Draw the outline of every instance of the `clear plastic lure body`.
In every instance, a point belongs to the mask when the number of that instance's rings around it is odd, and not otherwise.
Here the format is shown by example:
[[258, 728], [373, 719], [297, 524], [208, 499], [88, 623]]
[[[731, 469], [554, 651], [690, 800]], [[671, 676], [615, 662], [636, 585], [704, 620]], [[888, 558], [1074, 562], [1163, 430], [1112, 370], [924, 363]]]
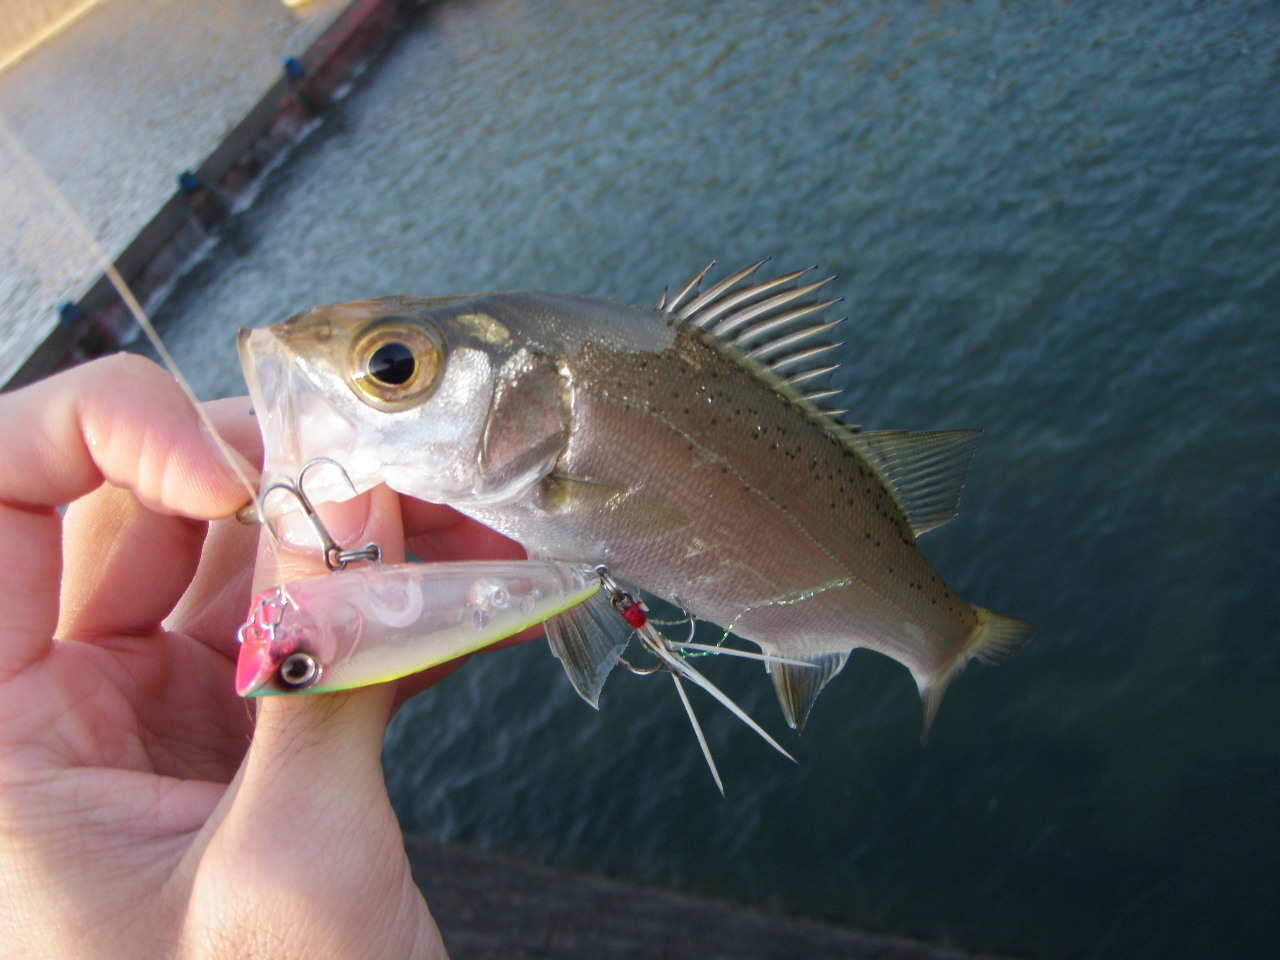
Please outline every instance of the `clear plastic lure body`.
[[236, 692], [244, 697], [343, 690], [392, 680], [470, 654], [567, 610], [595, 594], [601, 583], [592, 567], [551, 561], [528, 560], [375, 566], [297, 581], [265, 592], [254, 600], [248, 619], [239, 631], [240, 647], [236, 677]]

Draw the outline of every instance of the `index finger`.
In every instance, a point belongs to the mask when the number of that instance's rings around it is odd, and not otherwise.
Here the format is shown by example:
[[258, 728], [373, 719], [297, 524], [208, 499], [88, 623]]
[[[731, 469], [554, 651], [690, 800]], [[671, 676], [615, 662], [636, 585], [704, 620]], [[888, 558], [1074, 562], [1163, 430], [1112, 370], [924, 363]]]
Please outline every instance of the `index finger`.
[[0, 398], [0, 608], [7, 613], [0, 627], [0, 677], [11, 675], [46, 654], [57, 624], [61, 555], [61, 517], [56, 509], [108, 482], [132, 490], [141, 502], [156, 511], [205, 520], [230, 515], [244, 502], [247, 494], [207, 436], [192, 405], [171, 377], [145, 358], [124, 354], [90, 363]]

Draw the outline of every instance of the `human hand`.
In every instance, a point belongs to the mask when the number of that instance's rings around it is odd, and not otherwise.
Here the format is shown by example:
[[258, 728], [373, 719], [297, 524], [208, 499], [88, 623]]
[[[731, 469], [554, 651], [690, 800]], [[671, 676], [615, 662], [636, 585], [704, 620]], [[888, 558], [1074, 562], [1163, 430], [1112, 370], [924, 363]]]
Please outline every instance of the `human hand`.
[[[456, 667], [455, 663], [406, 681], [346, 693], [261, 700], [256, 713], [234, 694], [235, 632], [248, 607], [255, 550], [260, 550], [257, 587], [325, 571], [318, 554], [259, 548], [257, 531], [226, 519], [247, 499], [246, 492], [205, 439], [193, 410], [166, 373], [140, 358], [123, 356], [97, 362], [0, 398], [0, 596], [6, 616], [0, 631], [0, 903], [0, 955], [19, 957], [444, 957], [437, 927], [412, 879], [379, 765], [384, 728], [397, 703]], [[520, 556], [518, 547], [442, 508], [406, 502], [380, 488], [324, 516], [339, 540], [378, 540], [392, 561], [402, 555], [406, 535], [418, 556], [443, 559]], [[209, 405], [222, 434], [252, 459], [258, 434], [246, 400]], [[55, 508], [74, 501], [63, 519]]]

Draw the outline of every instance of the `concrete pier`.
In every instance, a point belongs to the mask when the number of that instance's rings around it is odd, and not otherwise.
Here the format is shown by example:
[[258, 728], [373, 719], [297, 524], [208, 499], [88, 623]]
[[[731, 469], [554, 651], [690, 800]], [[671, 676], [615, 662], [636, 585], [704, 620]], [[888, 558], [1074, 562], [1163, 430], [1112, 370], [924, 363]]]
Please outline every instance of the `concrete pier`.
[[[53, 180], [144, 304], [172, 281], [266, 166], [288, 146], [389, 35], [408, 0], [313, 0], [295, 7], [242, 0], [212, 8], [168, 0], [104, 0], [0, 73], [0, 114], [45, 175]], [[8, 230], [0, 241], [0, 385], [16, 387], [85, 357], [113, 349], [135, 328], [85, 245], [37, 187], [32, 171], [0, 142], [0, 203]], [[58, 303], [70, 303], [59, 321]]]
[[999, 960], [988, 954], [972, 954], [898, 937], [869, 935], [807, 919], [785, 916], [565, 870], [421, 837], [408, 837], [405, 842], [415, 877], [440, 927], [452, 960], [729, 960]]

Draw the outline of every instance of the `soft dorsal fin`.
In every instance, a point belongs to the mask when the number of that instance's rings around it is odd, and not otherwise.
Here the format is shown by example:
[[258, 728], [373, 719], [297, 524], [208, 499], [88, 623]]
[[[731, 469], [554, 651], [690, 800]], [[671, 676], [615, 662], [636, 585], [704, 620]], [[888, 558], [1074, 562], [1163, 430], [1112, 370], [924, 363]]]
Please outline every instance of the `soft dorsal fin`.
[[966, 474], [982, 430], [951, 430], [918, 432], [896, 431], [846, 432], [841, 439], [868, 461], [893, 495], [916, 536], [942, 525], [955, 517]]

